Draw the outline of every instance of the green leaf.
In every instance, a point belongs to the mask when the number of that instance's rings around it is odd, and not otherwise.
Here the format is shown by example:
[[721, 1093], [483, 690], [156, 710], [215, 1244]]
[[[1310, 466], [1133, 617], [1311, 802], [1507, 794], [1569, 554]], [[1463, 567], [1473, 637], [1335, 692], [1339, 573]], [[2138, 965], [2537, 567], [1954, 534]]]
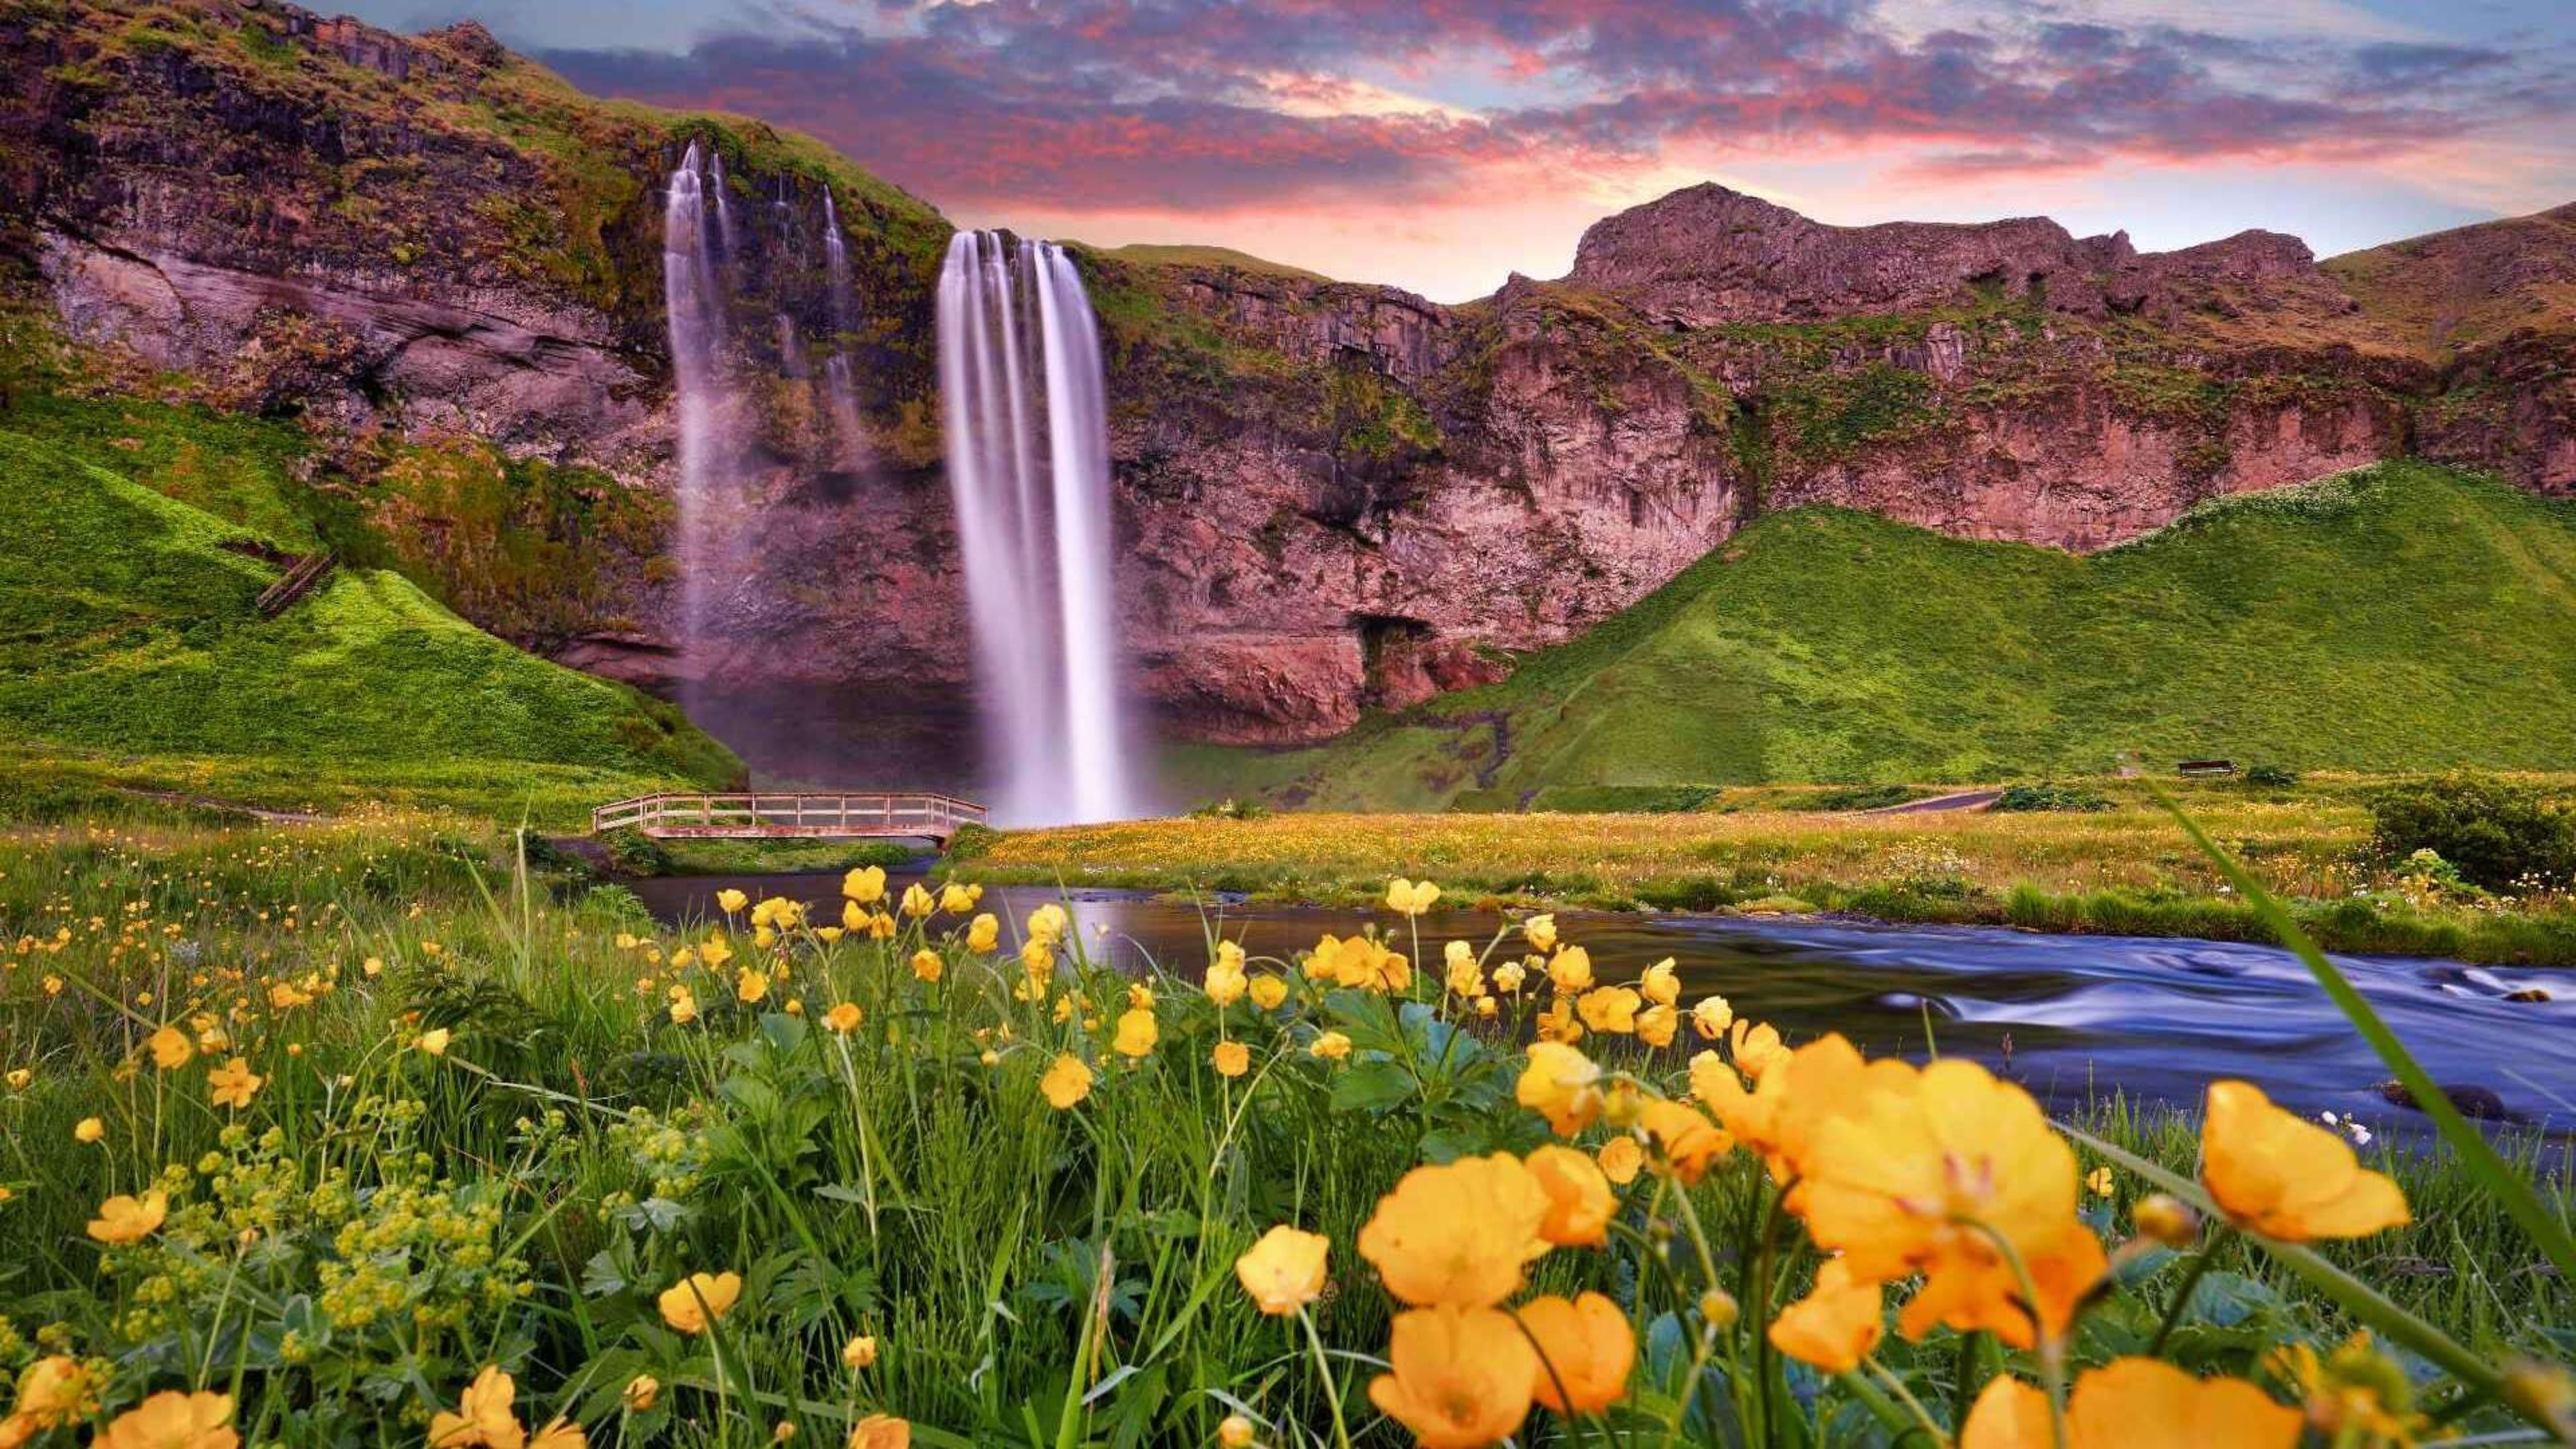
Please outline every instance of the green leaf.
[[1411, 1099], [1415, 1094], [1415, 1083], [1404, 1067], [1390, 1060], [1359, 1061], [1336, 1076], [1331, 1097], [1331, 1108], [1336, 1112], [1364, 1111], [1382, 1113]]

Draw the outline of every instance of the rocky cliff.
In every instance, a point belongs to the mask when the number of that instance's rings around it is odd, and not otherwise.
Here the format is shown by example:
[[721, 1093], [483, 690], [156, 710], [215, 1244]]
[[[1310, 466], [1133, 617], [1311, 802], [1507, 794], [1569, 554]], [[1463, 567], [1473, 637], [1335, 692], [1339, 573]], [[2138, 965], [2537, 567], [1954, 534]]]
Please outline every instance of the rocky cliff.
[[[1505, 673], [1512, 652], [1565, 639], [1633, 602], [1764, 511], [1821, 500], [1961, 533], [2091, 550], [2158, 526], [2207, 496], [2276, 486], [2410, 449], [2492, 469], [2538, 490], [2576, 489], [2575, 224], [2566, 210], [2317, 264], [2294, 238], [2256, 232], [2170, 254], [2138, 254], [2123, 237], [2076, 239], [2048, 220], [1837, 228], [1707, 185], [1604, 220], [1585, 235], [1571, 274], [1461, 306], [1194, 252], [1079, 255], [1108, 339], [1125, 625], [1148, 693], [1176, 733], [1237, 743], [1322, 738], [1361, 716]], [[18, 268], [8, 294], [79, 345], [66, 388], [159, 390], [307, 421], [316, 480], [387, 520], [418, 572], [484, 623], [582, 666], [666, 686], [681, 676], [946, 695], [966, 680], [960, 583], [939, 458], [929, 314], [946, 221], [813, 143], [748, 120], [591, 102], [469, 25], [409, 38], [249, 0], [20, 4], [0, 8], [0, 249]], [[685, 661], [670, 650], [671, 579], [651, 527], [604, 536], [586, 517], [623, 498], [649, 520], [673, 473], [673, 420], [660, 308], [660, 182], [692, 141], [723, 166], [728, 352], [755, 564], [725, 585], [721, 647]], [[442, 500], [403, 487], [422, 448], [587, 470], [583, 508], [518, 506], [511, 519], [587, 560], [578, 598], [494, 601]], [[836, 312], [821, 246], [826, 191], [834, 198], [855, 284]], [[832, 417], [818, 378], [837, 354], [858, 384], [856, 428]]]

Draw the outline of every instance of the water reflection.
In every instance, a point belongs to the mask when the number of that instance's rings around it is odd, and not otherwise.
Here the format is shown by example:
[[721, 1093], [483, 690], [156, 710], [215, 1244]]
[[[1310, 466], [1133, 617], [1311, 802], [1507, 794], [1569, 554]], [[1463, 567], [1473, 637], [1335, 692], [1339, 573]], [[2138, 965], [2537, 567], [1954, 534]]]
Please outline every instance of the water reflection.
[[[2349, 1112], [2402, 1131], [2421, 1120], [2387, 1105], [2372, 1088], [2389, 1075], [2292, 956], [2270, 947], [2150, 938], [2048, 936], [1982, 927], [1906, 927], [1828, 920], [1559, 913], [1564, 938], [1588, 947], [1602, 980], [1631, 979], [1654, 960], [1676, 958], [1688, 1001], [1714, 991], [1797, 1037], [1838, 1029], [1872, 1054], [1965, 1054], [2007, 1071], [2056, 1107], [2114, 1091], [2189, 1105], [2212, 1077], [2244, 1076], [2298, 1110]], [[2548, 974], [2408, 958], [2338, 957], [2341, 966], [2441, 1083], [2491, 1088], [2514, 1113], [2555, 1126], [2576, 1123], [2576, 1000], [2507, 1001], [2508, 993], [2538, 985], [2565, 999]], [[1184, 973], [1203, 965], [1207, 930], [1241, 942], [1252, 956], [1284, 958], [1328, 931], [1343, 935], [1373, 924], [1407, 945], [1402, 920], [1385, 913], [1211, 901], [1202, 909], [1127, 892], [1075, 891], [1069, 896], [1089, 950], [1131, 970], [1150, 958]], [[634, 887], [666, 922], [710, 917], [718, 889], [790, 896], [837, 915], [839, 876], [800, 874], [648, 880]], [[1423, 918], [1421, 955], [1434, 963], [1450, 938], [1481, 945], [1505, 922], [1493, 913], [1441, 910]], [[987, 907], [1015, 920], [1059, 892], [1018, 887], [987, 892]]]

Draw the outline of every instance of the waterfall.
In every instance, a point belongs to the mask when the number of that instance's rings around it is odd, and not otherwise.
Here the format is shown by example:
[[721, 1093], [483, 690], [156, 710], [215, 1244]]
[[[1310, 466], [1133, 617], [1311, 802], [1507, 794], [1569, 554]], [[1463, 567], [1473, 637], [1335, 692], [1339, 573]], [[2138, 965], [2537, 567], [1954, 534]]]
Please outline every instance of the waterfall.
[[938, 346], [948, 465], [966, 576], [989, 759], [998, 776], [996, 816], [1011, 825], [1118, 819], [1140, 811], [1130, 780], [1114, 610], [1104, 386], [1097, 326], [1077, 272], [1059, 247], [988, 232], [959, 232], [951, 239], [937, 299]]
[[727, 195], [728, 191], [720, 153], [711, 152], [707, 188], [711, 192], [718, 221], [717, 231], [725, 260], [731, 263], [738, 255], [740, 250], [733, 220], [730, 213]]
[[696, 653], [703, 638], [719, 531], [714, 516], [725, 471], [720, 434], [723, 413], [720, 362], [724, 306], [716, 284], [705, 213], [700, 154], [694, 141], [669, 179], [666, 201], [663, 266], [667, 323], [676, 387], [678, 419], [678, 555], [681, 577], [681, 645], [684, 658]]
[[865, 442], [850, 364], [842, 340], [851, 328], [851, 283], [848, 259], [832, 192], [827, 186], [824, 195], [824, 238], [831, 308], [835, 332], [834, 347], [824, 366], [825, 395], [841, 444], [845, 466], [856, 466], [864, 457]]

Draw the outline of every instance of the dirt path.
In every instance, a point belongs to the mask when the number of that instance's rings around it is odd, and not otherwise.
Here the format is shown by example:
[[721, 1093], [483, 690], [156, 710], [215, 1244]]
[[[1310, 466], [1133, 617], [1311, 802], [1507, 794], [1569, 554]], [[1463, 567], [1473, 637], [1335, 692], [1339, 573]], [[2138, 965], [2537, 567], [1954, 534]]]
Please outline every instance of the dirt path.
[[1989, 805], [2004, 792], [2000, 789], [1985, 789], [1948, 794], [1860, 812], [1869, 815], [1946, 812], [1953, 811], [1981, 809]]

